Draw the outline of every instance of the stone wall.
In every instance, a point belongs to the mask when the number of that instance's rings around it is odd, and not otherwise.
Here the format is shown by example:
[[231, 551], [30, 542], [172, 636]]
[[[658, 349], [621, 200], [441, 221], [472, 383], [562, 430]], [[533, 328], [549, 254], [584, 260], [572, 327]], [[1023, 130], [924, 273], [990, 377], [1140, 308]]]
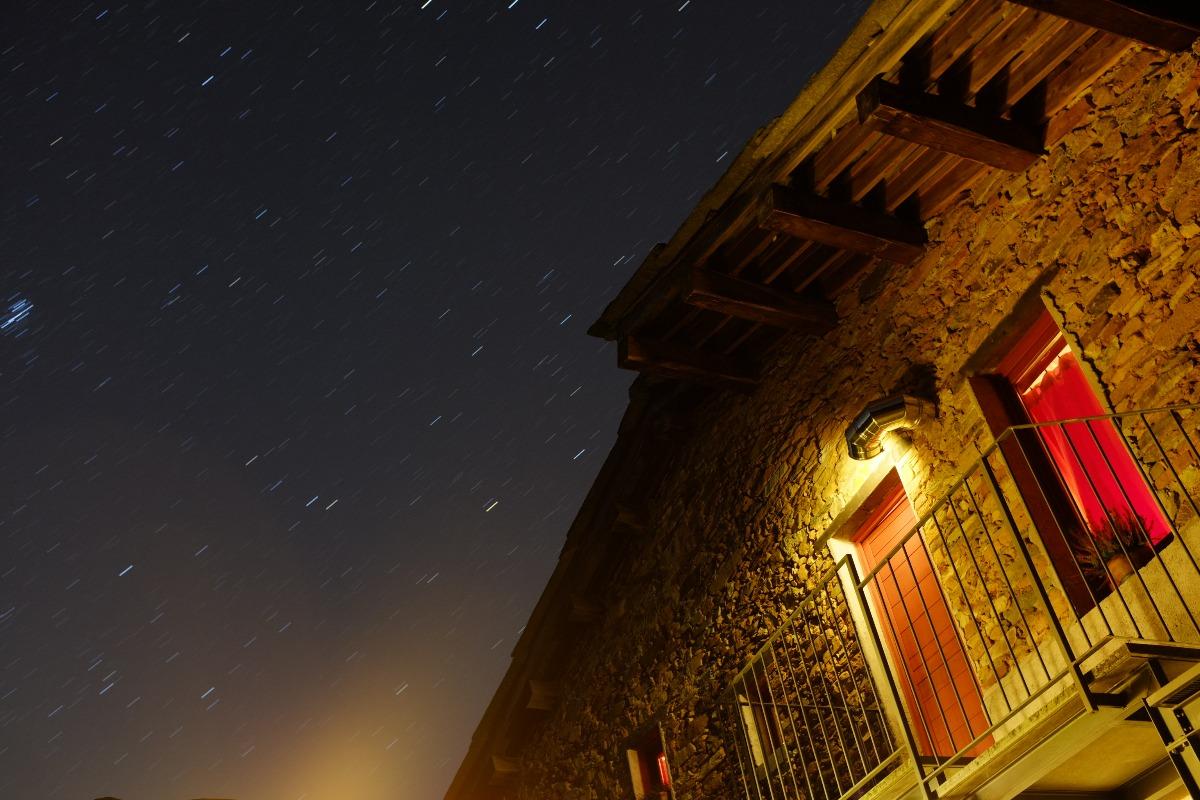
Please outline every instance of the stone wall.
[[1155, 51], [1134, 50], [1090, 91], [1091, 113], [1025, 175], [995, 173], [929, 228], [931, 245], [921, 262], [860, 277], [837, 297], [841, 326], [820, 340], [786, 340], [771, 353], [762, 383], [754, 395], [713, 394], [695, 412], [695, 424], [646, 503], [648, 517], [641, 551], [608, 589], [607, 612], [564, 672], [561, 704], [523, 749], [524, 774], [512, 797], [598, 800], [625, 796], [620, 743], [652, 719], [662, 719], [679, 799], [741, 795], [715, 705], [728, 683], [833, 561], [821, 538], [863, 484], [874, 465], [850, 461], [842, 435], [852, 415], [868, 402], [921, 381], [936, 388], [939, 417], [915, 433], [900, 475], [919, 514], [925, 512], [992, 440], [963, 373], [966, 362], [1035, 283], [1114, 411], [1196, 401], [1200, 395], [1200, 98], [1200, 61], [1195, 53], [1169, 57]]

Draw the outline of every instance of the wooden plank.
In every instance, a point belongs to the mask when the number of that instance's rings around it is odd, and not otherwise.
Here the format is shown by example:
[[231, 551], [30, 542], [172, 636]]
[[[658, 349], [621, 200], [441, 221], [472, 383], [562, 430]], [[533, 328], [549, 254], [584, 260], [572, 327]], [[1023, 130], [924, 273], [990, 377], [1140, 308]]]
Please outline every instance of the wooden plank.
[[[781, 243], [786, 245], [759, 262], [753, 279], [760, 284], [770, 285], [775, 284], [781, 276], [802, 259], [807, 257], [813, 252], [827, 249], [815, 242], [803, 241], [799, 242], [789, 237], [778, 237]], [[792, 289], [790, 282], [785, 288]]]
[[895, 137], [1002, 169], [1018, 172], [1026, 169], [1043, 154], [1040, 133], [1010, 120], [993, 117], [974, 108], [923, 92], [910, 91], [877, 77], [857, 98], [859, 117], [864, 123]]
[[753, 338], [757, 337], [765, 343], [756, 346], [759, 351], [764, 350], [769, 347], [773, 337], [777, 338], [782, 334], [772, 328], [755, 323], [744, 326], [745, 330], [732, 341], [725, 352], [733, 353], [744, 346]]
[[1194, 3], [1176, 3], [1148, 0], [1139, 3], [1123, 2], [1116, 0], [1009, 0], [1020, 5], [1087, 25], [1090, 27], [1171, 52], [1181, 52], [1190, 48], [1193, 42], [1200, 37], [1200, 13]]
[[885, 134], [879, 144], [851, 168], [843, 185], [848, 193], [847, 199], [854, 204], [860, 202], [883, 184], [892, 178], [894, 173], [923, 149], [920, 145]]
[[[698, 325], [697, 321], [706, 316], [711, 317], [700, 309], [676, 302], [666, 313], [673, 315], [667, 320], [672, 323], [661, 327], [656, 319], [652, 327], [656, 329], [661, 328], [665, 329], [665, 333], [660, 335], [656, 332], [648, 337], [663, 340], [676, 340], [684, 330]], [[694, 341], [691, 337], [687, 341]], [[702, 320], [699, 326], [703, 327]]]
[[520, 763], [517, 759], [493, 754], [491, 757], [492, 767], [489, 785], [499, 787], [511, 785], [520, 771]]
[[619, 506], [614, 523], [616, 527], [623, 527], [641, 533], [646, 530], [646, 516], [643, 511], [625, 506]]
[[681, 295], [685, 303], [783, 329], [811, 332], [827, 332], [837, 325], [837, 316], [832, 304], [726, 275], [707, 269], [696, 269], [691, 273], [689, 282]]
[[961, 193], [971, 187], [974, 183], [987, 169], [986, 165], [962, 160], [957, 169], [949, 170], [940, 178], [921, 190], [918, 195], [921, 215], [924, 220], [938, 216], [957, 200]]
[[838, 131], [835, 137], [814, 155], [812, 161], [812, 186], [817, 191], [824, 191], [847, 169], [857, 161], [883, 138], [878, 133], [863, 126], [855, 120]]
[[854, 205], [841, 203], [775, 184], [767, 193], [766, 201], [759, 214], [758, 224], [762, 227], [792, 236], [875, 256], [898, 263], [911, 263], [923, 254], [927, 238], [923, 226], [888, 215], [870, 211]]
[[[1070, 60], [1046, 79], [1042, 109], [1038, 111], [1046, 118], [1051, 118], [1070, 105], [1125, 54], [1132, 45], [1125, 39], [1104, 32], [1092, 38], [1072, 56]], [[1057, 140], [1048, 137], [1046, 142], [1051, 143]]]
[[747, 392], [752, 390], [757, 384], [757, 377], [752, 369], [739, 360], [717, 353], [704, 352], [671, 342], [647, 340], [630, 335], [620, 341], [618, 347], [618, 363], [622, 368], [652, 373], [668, 377]]
[[948, 73], [940, 87], [944, 90], [949, 82], [954, 82], [962, 93], [958, 99], [966, 100], [974, 97], [991, 82], [1004, 72], [1010, 63], [1026, 48], [1035, 48], [1051, 33], [1059, 27], [1059, 21], [1018, 6], [1015, 13], [1006, 19], [1006, 24], [996, 26], [988, 36], [977, 43], [969, 58]]
[[948, 173], [961, 167], [964, 162], [956, 156], [935, 150], [929, 149], [922, 156], [912, 160], [897, 176], [886, 183], [885, 210], [891, 212], [898, 208], [923, 189], [934, 184]]
[[807, 259], [796, 268], [793, 272], [792, 284], [795, 291], [800, 291], [808, 287], [817, 281], [836, 283], [830, 276], [837, 270], [841, 270], [854, 259], [864, 259], [861, 255], [848, 251], [825, 248], [823, 254], [818, 253], [816, 257]]
[[761, 257], [763, 253], [775, 244], [774, 238], [768, 233], [753, 227], [748, 227], [735, 241], [718, 251], [723, 264], [728, 265], [730, 274], [738, 275]]
[[846, 288], [857, 276], [864, 274], [878, 266], [880, 262], [877, 259], [859, 254], [850, 254], [850, 257], [837, 264], [835, 268], [826, 269], [820, 276], [817, 282], [828, 297], [836, 296]]
[[590, 624], [600, 620], [602, 613], [601, 607], [589, 598], [573, 592], [569, 598], [567, 617], [568, 621], [577, 624]]
[[537, 711], [551, 711], [555, 709], [560, 697], [560, 684], [556, 681], [550, 681], [530, 679], [528, 683], [529, 687], [529, 699], [526, 705], [527, 709]]
[[954, 12], [947, 23], [905, 55], [900, 71], [903, 80], [899, 82], [924, 88], [934, 83], [995, 26], [1003, 23], [1011, 14], [1005, 14], [1004, 4], [995, 0], [970, 0]]
[[1065, 20], [1063, 26], [1042, 46], [1032, 51], [1026, 50], [1020, 57], [1009, 64], [1004, 96], [998, 110], [1007, 110], [1015, 106], [1085, 44], [1096, 33], [1093, 29]]

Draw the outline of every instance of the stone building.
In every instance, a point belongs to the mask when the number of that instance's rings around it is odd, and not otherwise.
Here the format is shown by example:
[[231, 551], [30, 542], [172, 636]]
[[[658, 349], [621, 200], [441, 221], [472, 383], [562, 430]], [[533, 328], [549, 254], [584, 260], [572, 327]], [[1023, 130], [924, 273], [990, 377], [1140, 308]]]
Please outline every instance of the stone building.
[[1061, 792], [1139, 798], [1200, 797], [1189, 733], [1200, 711], [1200, 340], [1200, 11], [1191, 4], [1106, 0], [876, 0], [838, 52], [782, 115], [759, 132], [668, 242], [655, 248], [591, 330], [618, 343], [620, 366], [639, 371], [617, 442], [588, 497], [446, 800], [970, 797], [994, 800]]

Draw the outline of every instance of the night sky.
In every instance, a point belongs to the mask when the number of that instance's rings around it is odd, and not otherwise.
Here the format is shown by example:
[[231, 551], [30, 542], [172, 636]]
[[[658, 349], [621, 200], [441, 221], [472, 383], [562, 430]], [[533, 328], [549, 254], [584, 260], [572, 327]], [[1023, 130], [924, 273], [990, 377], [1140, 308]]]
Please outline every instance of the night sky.
[[865, 1], [428, 0], [226, 2], [11, 3], [0, 26], [0, 798], [35, 800], [113, 795], [129, 800], [214, 796], [256, 800], [423, 800], [442, 796], [554, 563], [569, 524], [613, 441], [632, 375], [616, 369], [614, 348], [584, 333], [656, 241], [667, 239], [756, 128], [779, 113], [840, 42]]

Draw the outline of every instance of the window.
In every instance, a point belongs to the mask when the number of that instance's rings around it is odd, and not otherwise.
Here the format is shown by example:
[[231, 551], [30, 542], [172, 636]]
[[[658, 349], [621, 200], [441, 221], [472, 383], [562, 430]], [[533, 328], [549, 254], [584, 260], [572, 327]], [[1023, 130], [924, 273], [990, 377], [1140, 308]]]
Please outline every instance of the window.
[[656, 724], [631, 737], [624, 748], [634, 800], [668, 800], [673, 797], [671, 774], [661, 727]]
[[1018, 432], [1005, 452], [1026, 502], [1078, 611], [1094, 604], [1098, 594], [1107, 592], [1107, 580], [1080, 568], [1081, 557], [1114, 531], [1126, 530], [1129, 542], [1157, 546], [1166, 538], [1170, 528], [1117, 427], [1110, 419], [1080, 421], [1106, 413], [1060, 329], [1044, 307], [1011, 342], [989, 372], [971, 381], [988, 422], [995, 434], [1012, 425], [1049, 422], [1033, 431]]
[[783, 746], [783, 733], [778, 711], [765, 677], [754, 676], [743, 682], [742, 690], [737, 693], [737, 700], [751, 761], [756, 773], [760, 776], [774, 769], [780, 757], [775, 752]]

